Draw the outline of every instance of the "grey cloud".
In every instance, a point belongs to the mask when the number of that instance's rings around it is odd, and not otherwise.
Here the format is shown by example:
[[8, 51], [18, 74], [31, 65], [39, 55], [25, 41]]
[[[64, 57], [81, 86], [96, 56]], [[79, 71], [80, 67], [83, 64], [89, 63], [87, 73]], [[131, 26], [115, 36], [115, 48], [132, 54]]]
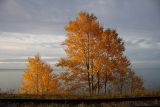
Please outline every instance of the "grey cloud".
[[[87, 11], [96, 15], [105, 28], [111, 27], [117, 29], [120, 35], [126, 42], [126, 54], [133, 59], [144, 59], [150, 56], [148, 53], [154, 54], [151, 56], [158, 59], [159, 55], [160, 51], [159, 52], [160, 31], [159, 33], [160, 27], [160, 15], [159, 11], [160, 9], [159, 4], [160, 4], [159, 0], [150, 1], [142, 0], [141, 1], [137, 0], [132, 1], [124, 0], [120, 1], [112, 0], [93, 0], [95, 1], [86, 0], [85, 2], [80, 0], [71, 0], [70, 2], [62, 0], [41, 0], [37, 1], [31, 0], [1, 0], [0, 11], [0, 24], [1, 22], [0, 29], [1, 32], [17, 32], [24, 33], [51, 34], [55, 34], [53, 37], [57, 38], [56, 34], [60, 34], [65, 34], [64, 30], [64, 26], [66, 25], [68, 21], [74, 19], [78, 12], [82, 10]], [[51, 41], [41, 42], [43, 43], [35, 43], [37, 44], [32, 43], [26, 44], [26, 48], [29, 51], [20, 52], [18, 49], [15, 54], [13, 53], [10, 55], [28, 55], [32, 54], [36, 52], [42, 52], [42, 54], [51, 55], [52, 52], [58, 54], [56, 49], [54, 52], [51, 48], [55, 48], [62, 51], [63, 49], [59, 44], [55, 44]], [[29, 40], [33, 42], [37, 42], [36, 39], [31, 36], [21, 35], [22, 36], [10, 35], [20, 41]], [[1, 55], [6, 54], [10, 54], [10, 50], [1, 50]], [[36, 46], [32, 49], [31, 49], [32, 44]], [[39, 36], [42, 38], [47, 38], [44, 36]], [[28, 46], [31, 48], [27, 48]]]
[[[32, 0], [8, 0], [2, 8], [0, 12], [1, 15], [0, 22], [5, 26], [1, 27], [0, 26], [1, 30], [15, 31], [18, 30], [24, 32], [32, 32], [57, 33], [61, 34], [64, 33], [64, 27], [69, 20], [73, 19], [78, 12], [82, 10], [94, 13], [100, 20], [105, 27], [121, 28], [126, 29], [143, 29], [147, 30], [154, 29], [158, 29], [159, 31], [160, 20], [159, 22], [160, 17], [160, 13], [159, 12], [160, 8], [158, 4], [159, 2], [158, 0], [150, 1], [138, 0], [130, 1], [124, 0], [120, 1], [108, 0], [104, 0], [92, 1], [88, 0], [84, 2], [85, 1], [76, 0], [68, 2], [69, 1], [63, 1], [41, 0], [37, 1], [39, 2]], [[11, 28], [13, 29], [7, 29], [9, 28], [7, 27]]]
[[130, 41], [126, 41], [126, 44], [129, 48], [130, 46], [142, 48], [147, 48], [151, 47], [157, 43], [153, 42], [151, 41], [153, 40], [151, 40], [147, 38], [148, 39], [140, 38], [139, 39], [135, 39]]
[[[41, 33], [50, 33], [62, 34], [64, 33], [63, 29], [67, 21], [71, 17], [70, 12], [66, 11], [69, 9], [65, 9], [67, 3], [69, 8], [70, 4], [69, 2], [66, 2], [64, 6], [63, 1], [59, 2], [60, 1], [54, 1], [50, 0], [46, 1], [42, 0], [36, 1], [30, 0], [24, 1], [26, 0], [9, 0], [5, 2], [4, 5], [0, 11], [1, 16], [0, 21], [4, 26], [0, 26], [1, 30], [4, 30], [14, 32], [18, 30], [20, 32], [27, 32], [32, 33], [30, 32]], [[59, 3], [57, 6], [57, 2]]]
[[[0, 58], [0, 62], [2, 63], [5, 62], [3, 63], [8, 62], [25, 62], [28, 58], [29, 57], [34, 57], [32, 56], [27, 56], [23, 57], [18, 57], [4, 58]], [[54, 61], [58, 60], [60, 58], [56, 57], [43, 57], [42, 55], [42, 60], [49, 61], [53, 62]]]
[[52, 43], [40, 43], [39, 45], [43, 46], [41, 47], [50, 48], [54, 48], [52, 49], [57, 48], [62, 48], [62, 44], [61, 46], [62, 42], [54, 42]]

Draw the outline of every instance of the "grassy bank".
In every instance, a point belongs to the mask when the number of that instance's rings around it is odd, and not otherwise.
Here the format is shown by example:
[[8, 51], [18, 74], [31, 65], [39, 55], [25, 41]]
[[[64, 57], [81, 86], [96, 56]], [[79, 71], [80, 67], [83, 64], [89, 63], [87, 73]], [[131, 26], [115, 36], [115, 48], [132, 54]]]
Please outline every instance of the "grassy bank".
[[[127, 99], [139, 97], [144, 97], [142, 96], [149, 97], [154, 97], [159, 96], [160, 99], [160, 91], [146, 91], [142, 94], [143, 93], [137, 93], [127, 94], [121, 95], [117, 93], [113, 93], [106, 95], [100, 95], [90, 96], [82, 94], [83, 95], [77, 94], [73, 94], [53, 95], [32, 95], [22, 94], [4, 93], [0, 93], [0, 107], [21, 107], [59, 107], [112, 107], [117, 106], [122, 107], [139, 106], [160, 106], [160, 101], [159, 99], [143, 100], [138, 100], [130, 101], [132, 100], [124, 101], [125, 100], [119, 101], [114, 101], [114, 99], [118, 98]], [[72, 100], [73, 98], [73, 101], [69, 103], [66, 102], [66, 103], [60, 101], [57, 103], [53, 101], [53, 104], [52, 102], [48, 102], [44, 103], [44, 100]], [[86, 101], [87, 102], [76, 103], [76, 99], [78, 100], [82, 99], [86, 100], [95, 99], [95, 101], [91, 102], [90, 103]], [[12, 99], [18, 100], [18, 101], [16, 102], [11, 102], [9, 101], [4, 103], [2, 99]], [[96, 99], [113, 99], [113, 101], [106, 101], [96, 102]], [[25, 99], [36, 99], [40, 101], [36, 102], [29, 101], [25, 101]], [[17, 99], [21, 99], [23, 100], [19, 100]], [[20, 101], [20, 103], [18, 102], [19, 101]]]
[[31, 99], [29, 98], [36, 99], [99, 99], [114, 98], [121, 98], [134, 97], [149, 96], [153, 97], [156, 96], [160, 96], [160, 92], [159, 90], [157, 91], [146, 91], [142, 93], [127, 93], [123, 94], [115, 93], [111, 93], [106, 95], [102, 94], [98, 95], [90, 96], [86, 94], [50, 94], [46, 95], [48, 94], [42, 95], [37, 95], [21, 94], [10, 93], [2, 92], [0, 94], [0, 99], [4, 99], [5, 97], [5, 99], [10, 98], [14, 98], [12, 99], [16, 98], [21, 99], [19, 98], [26, 99]]

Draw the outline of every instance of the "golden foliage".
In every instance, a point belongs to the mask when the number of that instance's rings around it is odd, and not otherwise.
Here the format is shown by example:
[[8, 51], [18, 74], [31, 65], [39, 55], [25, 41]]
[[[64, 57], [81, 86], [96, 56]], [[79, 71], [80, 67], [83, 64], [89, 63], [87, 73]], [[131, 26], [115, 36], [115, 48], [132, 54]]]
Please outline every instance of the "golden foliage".
[[40, 56], [38, 54], [36, 55], [32, 58], [28, 58], [27, 63], [27, 67], [25, 71], [24, 71], [22, 83], [20, 89], [20, 93], [29, 94], [35, 94], [39, 95], [44, 94], [48, 94], [52, 93], [52, 94], [57, 92], [60, 86], [59, 82], [56, 78], [55, 76], [57, 76], [51, 71], [53, 71], [51, 65], [48, 64], [41, 60]]
[[[65, 28], [66, 32], [67, 32], [67, 36], [64, 43], [66, 46], [65, 53], [66, 51], [67, 57], [65, 58], [61, 58], [58, 63], [57, 66], [59, 66], [67, 68], [67, 71], [61, 74], [60, 77], [64, 82], [68, 90], [80, 90], [84, 89], [88, 90], [89, 94], [93, 94], [100, 93], [100, 89], [105, 91], [105, 94], [108, 87], [107, 88], [107, 83], [109, 83], [113, 86], [119, 86], [122, 88], [126, 88], [121, 84], [125, 84], [127, 77], [131, 77], [129, 79], [133, 82], [135, 87], [143, 87], [143, 84], [141, 80], [138, 76], [132, 75], [133, 71], [131, 70], [131, 66], [130, 62], [124, 54], [125, 49], [123, 40], [119, 37], [118, 38], [118, 34], [116, 30], [108, 29], [103, 29], [96, 17], [92, 14], [90, 14], [86, 12], [80, 12], [78, 16], [74, 21], [70, 21]], [[134, 88], [134, 90], [138, 89], [139, 88]], [[132, 84], [128, 84], [129, 87]]]

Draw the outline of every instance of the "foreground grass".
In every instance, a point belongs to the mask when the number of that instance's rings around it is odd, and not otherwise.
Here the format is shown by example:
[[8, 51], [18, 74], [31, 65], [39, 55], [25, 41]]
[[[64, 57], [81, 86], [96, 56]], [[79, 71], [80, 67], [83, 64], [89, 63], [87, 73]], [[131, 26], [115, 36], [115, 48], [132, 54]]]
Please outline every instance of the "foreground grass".
[[42, 95], [35, 95], [23, 94], [7, 93], [0, 93], [0, 99], [5, 99], [3, 98], [7, 99], [8, 98], [19, 99], [23, 98], [21, 99], [99, 99], [114, 98], [121, 98], [136, 97], [147, 96], [145, 97], [149, 96], [153, 97], [156, 96], [160, 96], [160, 90], [156, 91], [146, 91], [142, 93], [128, 93], [122, 94], [114, 93], [106, 94], [108, 95], [102, 94], [98, 95], [90, 96], [86, 94], [62, 94], [64, 95], [60, 94], [52, 94], [46, 95], [48, 94]]
[[[61, 94], [53, 95], [32, 95], [22, 94], [4, 93], [0, 93], [0, 99], [45, 99], [43, 100], [48, 99], [99, 99], [116, 98], [125, 98], [138, 97], [147, 96], [149, 97], [160, 96], [160, 91], [147, 91], [143, 93], [139, 93], [125, 94], [121, 95], [117, 93], [114, 93], [106, 95], [96, 95], [92, 96], [86, 95], [71, 94], [67, 94], [59, 95]], [[41, 102], [37, 103], [31, 102], [33, 103], [26, 103], [26, 102], [19, 104], [21, 103], [6, 103], [0, 102], [0, 107], [34, 107], [116, 107], [114, 106], [122, 107], [139, 106], [160, 106], [160, 100], [153, 100], [149, 101], [129, 101], [115, 102], [99, 103], [83, 104], [85, 103], [75, 104], [74, 102], [69, 104], [60, 104], [62, 103], [56, 104], [48, 103], [45, 104]]]
[[160, 101], [151, 101], [143, 102], [135, 101], [133, 102], [120, 102], [116, 103], [118, 102], [107, 103], [103, 103], [89, 104], [83, 104], [85, 103], [77, 104], [43, 104], [40, 102], [39, 104], [31, 103], [25, 103], [21, 104], [11, 103], [13, 104], [9, 103], [5, 104], [0, 103], [0, 106], [3, 107], [124, 107], [139, 106], [160, 106]]

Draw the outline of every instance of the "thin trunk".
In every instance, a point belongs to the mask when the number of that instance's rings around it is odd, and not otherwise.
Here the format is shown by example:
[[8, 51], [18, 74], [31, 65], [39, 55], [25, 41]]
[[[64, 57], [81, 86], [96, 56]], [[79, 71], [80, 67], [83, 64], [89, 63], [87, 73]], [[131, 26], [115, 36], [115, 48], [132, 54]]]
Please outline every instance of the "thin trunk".
[[98, 95], [100, 91], [100, 82], [99, 71], [97, 73], [97, 79], [98, 79], [97, 84], [98, 86], [97, 85], [98, 89]]
[[93, 73], [93, 58], [92, 61], [92, 67], [91, 65], [92, 69], [91, 68], [92, 72], [91, 80], [92, 84], [91, 82], [92, 87], [92, 96], [94, 93], [94, 89], [93, 78], [94, 80]]
[[120, 88], [120, 92], [122, 96], [123, 90], [123, 84], [121, 82]]
[[36, 74], [37, 84], [36, 91], [37, 96], [38, 94], [38, 74]]
[[48, 74], [48, 79], [46, 88], [47, 88], [45, 93], [47, 93], [48, 95], [49, 91], [49, 85], [50, 79], [49, 81], [49, 76]]
[[106, 75], [105, 82], [105, 95], [107, 92], [107, 77]]
[[88, 74], [88, 78], [87, 76], [88, 80], [88, 83], [89, 93], [91, 97], [91, 88], [90, 77], [89, 66], [90, 68], [89, 63], [89, 58], [87, 58], [87, 63], [86, 63]]
[[92, 85], [91, 83], [92, 87], [92, 96], [94, 94], [94, 90], [93, 81], [93, 73], [91, 78], [92, 80]]
[[89, 93], [91, 97], [91, 92], [90, 79], [90, 75], [88, 71], [88, 81]]
[[88, 33], [88, 42], [87, 55], [87, 65], [88, 77], [88, 81], [89, 93], [91, 97], [91, 89], [90, 76], [90, 72], [89, 74], [90, 68], [90, 64], [89, 51], [89, 38], [90, 40], [89, 35]]

